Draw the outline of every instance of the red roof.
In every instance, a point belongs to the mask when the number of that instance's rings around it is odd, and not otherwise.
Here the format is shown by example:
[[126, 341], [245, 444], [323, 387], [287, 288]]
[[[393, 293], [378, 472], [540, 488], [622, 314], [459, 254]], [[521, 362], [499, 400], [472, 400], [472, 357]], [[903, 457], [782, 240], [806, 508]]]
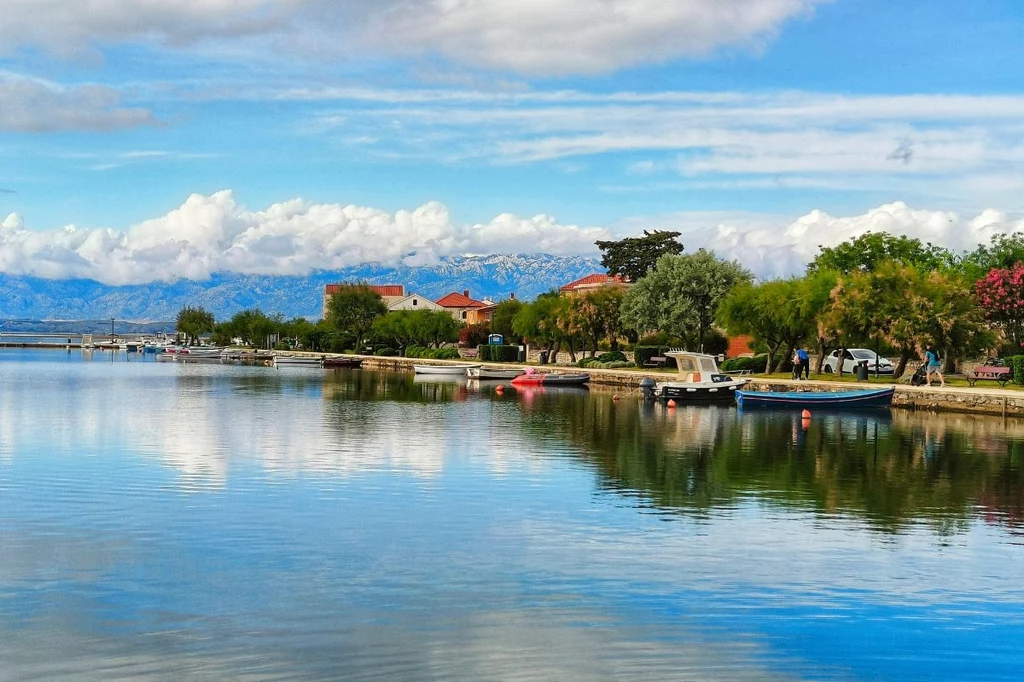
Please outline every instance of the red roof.
[[753, 354], [754, 352], [752, 345], [753, 340], [751, 336], [743, 335], [728, 338], [728, 345], [726, 355], [729, 358], [734, 358], [743, 355]]
[[447, 308], [482, 308], [487, 306], [480, 301], [470, 298], [462, 293], [452, 292], [434, 302], [439, 306]]
[[614, 284], [621, 284], [625, 282], [622, 277], [618, 275], [613, 276], [605, 273], [593, 273], [575, 281], [569, 283], [561, 287], [560, 291], [566, 292], [581, 288], [590, 288]]
[[331, 295], [339, 292], [344, 288], [363, 286], [383, 297], [405, 297], [404, 285], [370, 285], [348, 284], [328, 284], [325, 288], [325, 295]]

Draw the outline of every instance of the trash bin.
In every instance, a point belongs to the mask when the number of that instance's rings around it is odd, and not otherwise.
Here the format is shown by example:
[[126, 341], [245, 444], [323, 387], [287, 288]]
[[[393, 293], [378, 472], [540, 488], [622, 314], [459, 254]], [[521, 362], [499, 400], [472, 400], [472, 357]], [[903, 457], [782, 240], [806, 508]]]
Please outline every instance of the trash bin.
[[868, 361], [863, 361], [858, 363], [855, 372], [856, 380], [859, 382], [868, 380]]
[[526, 350], [525, 346], [521, 345], [518, 348], [518, 352], [517, 361], [521, 363], [526, 362]]
[[548, 364], [548, 351], [544, 350], [545, 351], [540, 351], [539, 358], [539, 364], [544, 365]]

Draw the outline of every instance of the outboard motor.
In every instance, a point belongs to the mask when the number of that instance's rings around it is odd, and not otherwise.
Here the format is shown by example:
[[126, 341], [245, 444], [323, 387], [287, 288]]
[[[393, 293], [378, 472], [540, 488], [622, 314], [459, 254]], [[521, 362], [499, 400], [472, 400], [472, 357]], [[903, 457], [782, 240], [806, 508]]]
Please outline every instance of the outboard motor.
[[656, 399], [656, 387], [657, 385], [655, 380], [649, 377], [644, 377], [639, 384], [639, 389], [645, 401], [652, 401]]

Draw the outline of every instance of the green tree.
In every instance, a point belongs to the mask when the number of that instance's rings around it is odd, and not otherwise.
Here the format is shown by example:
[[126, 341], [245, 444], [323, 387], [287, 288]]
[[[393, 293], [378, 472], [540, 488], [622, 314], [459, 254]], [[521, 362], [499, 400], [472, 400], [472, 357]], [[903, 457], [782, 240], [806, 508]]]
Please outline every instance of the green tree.
[[1016, 232], [1012, 234], [1001, 234], [993, 236], [988, 245], [979, 245], [976, 250], [965, 255], [962, 262], [964, 275], [969, 280], [976, 281], [984, 278], [991, 270], [1011, 270], [1018, 264], [1024, 262], [1024, 232]]
[[513, 331], [533, 345], [541, 346], [547, 351], [552, 362], [556, 360], [565, 336], [559, 325], [559, 313], [566, 300], [556, 290], [539, 295], [533, 302], [524, 305], [516, 315], [513, 321]]
[[752, 279], [752, 274], [736, 262], [719, 259], [711, 252], [701, 250], [692, 255], [663, 255], [653, 270], [634, 284], [627, 292], [621, 306], [621, 318], [623, 325], [641, 334], [657, 331], [663, 331], [686, 340], [689, 347], [700, 349], [720, 303], [734, 287]]
[[329, 297], [327, 308], [327, 320], [336, 332], [351, 335], [354, 339], [356, 350], [362, 350], [366, 337], [370, 332], [376, 319], [388, 313], [387, 306], [379, 295], [366, 286], [355, 285], [344, 287]]
[[601, 263], [610, 275], [618, 275], [636, 281], [645, 276], [656, 264], [663, 255], [678, 255], [683, 253], [684, 247], [677, 239], [681, 233], [676, 232], [656, 230], [652, 232], [645, 231], [643, 237], [630, 237], [615, 241], [597, 241], [596, 244], [603, 254]]
[[808, 266], [808, 272], [812, 273], [823, 270], [829, 270], [844, 274], [860, 271], [872, 271], [880, 264], [889, 261], [926, 270], [949, 269], [957, 265], [958, 259], [954, 254], [946, 249], [905, 236], [894, 236], [884, 232], [868, 232], [862, 235], [833, 247], [820, 247], [820, 252]]
[[774, 373], [793, 352], [795, 348], [813, 335], [815, 317], [809, 307], [800, 305], [800, 299], [805, 293], [805, 282], [800, 279], [771, 280], [760, 284], [743, 283], [733, 289], [722, 302], [717, 313], [717, 321], [731, 334], [749, 334], [767, 349], [766, 373]]
[[523, 303], [516, 299], [508, 299], [500, 302], [495, 309], [491, 325], [491, 330], [495, 333], [503, 335], [509, 344], [516, 340], [517, 335], [514, 329], [514, 321], [515, 317], [523, 307]]
[[200, 307], [186, 306], [179, 311], [176, 320], [176, 331], [185, 336], [187, 344], [196, 344], [202, 334], [213, 331], [215, 326], [215, 319], [212, 313]]

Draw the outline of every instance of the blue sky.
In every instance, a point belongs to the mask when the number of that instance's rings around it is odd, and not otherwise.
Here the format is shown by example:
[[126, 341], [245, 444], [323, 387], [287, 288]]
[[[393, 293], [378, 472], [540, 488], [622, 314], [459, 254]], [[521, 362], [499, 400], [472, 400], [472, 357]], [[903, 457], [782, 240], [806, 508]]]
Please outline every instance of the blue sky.
[[421, 263], [455, 253], [490, 251], [592, 252], [593, 239], [657, 226], [680, 229], [688, 246], [712, 246], [767, 276], [797, 271], [818, 246], [874, 228], [904, 233], [960, 248], [1024, 226], [1024, 74], [1024, 5], [1011, 1], [910, 3], [867, 0], [580, 0], [510, 4], [504, 0], [383, 0], [378, 3], [319, 0], [183, 0], [173, 6], [152, 0], [7, 0], [0, 31], [0, 270], [17, 274], [93, 277], [114, 283], [224, 271], [285, 272], [412, 258]]

